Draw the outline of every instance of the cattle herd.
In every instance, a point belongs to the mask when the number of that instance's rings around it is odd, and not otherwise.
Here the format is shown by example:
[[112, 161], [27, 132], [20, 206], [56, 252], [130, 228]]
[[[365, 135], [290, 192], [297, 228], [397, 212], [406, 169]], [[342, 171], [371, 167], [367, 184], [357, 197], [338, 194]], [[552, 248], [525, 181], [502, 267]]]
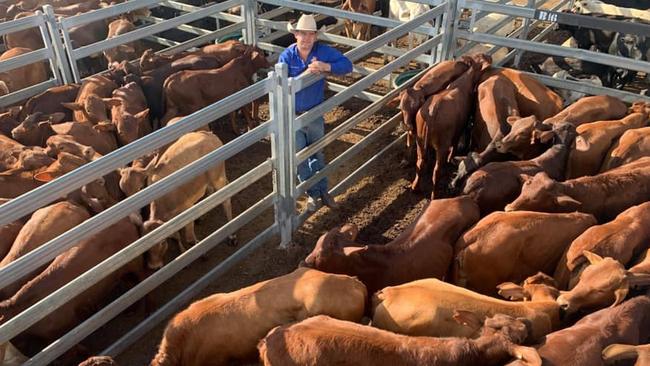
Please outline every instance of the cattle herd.
[[[570, 104], [533, 77], [513, 69], [493, 67], [489, 55], [477, 54], [440, 62], [389, 104], [401, 107], [408, 148], [416, 152], [414, 190], [423, 190], [428, 161], [434, 160], [430, 203], [410, 226], [387, 245], [358, 244], [358, 227], [345, 223], [324, 233], [294, 272], [228, 293], [214, 294], [193, 303], [170, 320], [151, 365], [225, 365], [258, 360], [265, 365], [561, 365], [650, 364], [650, 214], [650, 104], [638, 101], [630, 106], [611, 96], [586, 96]], [[132, 43], [103, 53], [110, 71], [87, 78], [81, 83], [54, 87], [0, 114], [0, 204], [37, 187], [248, 86], [254, 73], [270, 66], [262, 50], [233, 41], [175, 55], [161, 56]], [[145, 187], [160, 180], [223, 145], [218, 137], [206, 129], [186, 134], [174, 142], [76, 190], [27, 217], [0, 227], [0, 268]], [[0, 325], [62, 286], [228, 183], [223, 163], [151, 203], [144, 212], [132, 214], [56, 257], [53, 261], [0, 290]], [[13, 347], [30, 356], [62, 336], [96, 311], [108, 298], [163, 266], [168, 242], [163, 241], [0, 347], [0, 363]], [[3, 76], [0, 89], [9, 92], [47, 76], [44, 65]], [[181, 252], [197, 242], [192, 222], [176, 236]], [[133, 25], [125, 17], [109, 23], [107, 36], [126, 33]], [[110, 357], [91, 357], [83, 365], [116, 365]], [[467, 156], [457, 156], [461, 136], [471, 136]], [[30, 12], [43, 4], [24, 0], [15, 5]], [[249, 128], [255, 127], [255, 114], [246, 106], [244, 112]], [[231, 202], [222, 203], [228, 220], [232, 219]], [[138, 64], [126, 62], [134, 53], [141, 55]], [[6, 52], [35, 49], [24, 44]], [[364, 34], [367, 30], [350, 28], [351, 33]], [[234, 133], [241, 132], [232, 117]]]

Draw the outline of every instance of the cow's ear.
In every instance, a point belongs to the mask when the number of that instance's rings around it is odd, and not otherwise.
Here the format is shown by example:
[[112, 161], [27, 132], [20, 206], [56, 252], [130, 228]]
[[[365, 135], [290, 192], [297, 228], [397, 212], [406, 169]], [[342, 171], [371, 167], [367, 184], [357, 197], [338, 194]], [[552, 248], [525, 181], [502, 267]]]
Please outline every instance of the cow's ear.
[[475, 330], [479, 329], [483, 325], [481, 320], [478, 315], [473, 312], [464, 310], [455, 310], [453, 316], [452, 316], [455, 321], [460, 324], [468, 327]]
[[76, 111], [80, 111], [84, 110], [84, 106], [82, 104], [75, 102], [65, 102], [60, 104], [62, 105], [62, 106], [71, 110]]
[[576, 210], [582, 206], [582, 203], [567, 195], [561, 194], [555, 198], [556, 203], [557, 203], [560, 207], [568, 209]]
[[597, 254], [587, 250], [584, 250], [583, 252], [583, 256], [589, 261], [591, 265], [597, 264], [603, 260], [603, 258]]
[[629, 290], [629, 285], [627, 281], [623, 281], [623, 282], [619, 288], [614, 291], [615, 299], [614, 303], [609, 307], [612, 307], [617, 306], [623, 302], [627, 295]]
[[121, 105], [122, 103], [121, 99], [117, 98], [102, 98], [102, 100], [108, 108], [109, 107], [116, 107]]
[[516, 121], [520, 119], [520, 117], [518, 116], [509, 116], [506, 118], [506, 122], [510, 125], [513, 125]]
[[148, 117], [150, 110], [148, 108], [144, 110], [135, 114], [134, 117], [138, 119], [145, 119]]
[[106, 123], [99, 123], [93, 126], [92, 128], [99, 132], [111, 132], [116, 130], [115, 126], [114, 124], [109, 122], [108, 123], [104, 122]]
[[532, 180], [533, 178], [533, 176], [526, 174], [519, 174], [519, 180], [521, 184], [524, 184]]
[[355, 241], [358, 234], [358, 229], [356, 225], [352, 224], [345, 224], [340, 228], [339, 232], [344, 236], [346, 240], [351, 242]]
[[542, 360], [538, 352], [535, 348], [517, 345], [512, 346], [512, 356], [519, 360], [518, 365], [533, 366], [542, 366]]
[[50, 122], [55, 124], [58, 123], [62, 122], [65, 120], [66, 114], [61, 112], [56, 112], [51, 114], [50, 114], [48, 119], [49, 119]]
[[590, 142], [586, 140], [583, 136], [577, 136], [575, 140], [575, 150], [583, 152], [588, 151], [591, 146]]
[[497, 286], [498, 294], [504, 298], [508, 299], [512, 301], [521, 301], [526, 300], [527, 296], [526, 292], [523, 287], [511, 282], [505, 282]]
[[57, 178], [51, 172], [45, 171], [41, 171], [43, 172], [36, 173], [34, 176], [34, 180], [38, 181], [39, 182], [45, 182], [43, 183], [49, 182]]

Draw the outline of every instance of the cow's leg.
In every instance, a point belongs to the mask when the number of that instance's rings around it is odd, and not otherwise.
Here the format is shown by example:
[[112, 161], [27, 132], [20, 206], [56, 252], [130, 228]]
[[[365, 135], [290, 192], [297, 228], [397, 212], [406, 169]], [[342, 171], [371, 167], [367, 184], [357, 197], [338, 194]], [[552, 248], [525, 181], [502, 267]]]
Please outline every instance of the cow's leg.
[[424, 145], [420, 139], [416, 137], [416, 152], [417, 156], [416, 163], [416, 175], [411, 185], [411, 190], [416, 191], [419, 189], [420, 179], [424, 171], [424, 167], [426, 162], [426, 158], [424, 150]]
[[197, 241], [195, 234], [194, 227], [194, 221], [190, 221], [186, 226], [181, 229], [181, 239], [178, 243], [181, 254], [194, 245]]
[[431, 196], [431, 200], [435, 199], [437, 184], [440, 180], [441, 175], [447, 160], [447, 157], [451, 155], [453, 149], [449, 148], [439, 148], [436, 152], [436, 160], [432, 176], [432, 182], [433, 186]]
[[344, 28], [346, 36], [346, 37], [351, 38], [353, 38], [353, 25], [351, 21], [347, 20], [345, 20], [344, 23]]
[[242, 107], [242, 111], [245, 117], [247, 125], [247, 127], [249, 131], [255, 128], [257, 125], [256, 121], [254, 117], [254, 113], [253, 109], [251, 105], [244, 105], [246, 106]]
[[232, 132], [236, 135], [240, 135], [240, 133], [239, 129], [237, 125], [237, 110], [230, 113], [231, 120], [231, 126]]

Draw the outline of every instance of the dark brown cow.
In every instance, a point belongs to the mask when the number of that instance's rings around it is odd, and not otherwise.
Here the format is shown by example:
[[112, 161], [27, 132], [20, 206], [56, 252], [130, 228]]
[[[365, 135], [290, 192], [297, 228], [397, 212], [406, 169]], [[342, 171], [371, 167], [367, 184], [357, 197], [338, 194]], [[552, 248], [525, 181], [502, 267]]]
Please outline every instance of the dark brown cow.
[[[258, 69], [270, 67], [263, 53], [255, 50], [233, 59], [221, 68], [212, 70], [186, 70], [175, 73], [164, 82], [164, 91], [167, 110], [163, 119], [163, 125], [172, 118], [179, 115], [188, 115], [208, 105], [218, 101], [250, 85], [252, 76]], [[237, 134], [238, 128], [233, 124], [233, 131]], [[253, 128], [252, 121], [248, 121], [249, 128]]]
[[[57, 256], [49, 266], [25, 285], [14, 295], [0, 304], [1, 323], [7, 322], [19, 313], [103, 261], [140, 237], [138, 227], [126, 217], [102, 231], [82, 241], [76, 246]], [[69, 301], [54, 312], [37, 322], [12, 340], [19, 350], [33, 352], [35, 347], [46, 345], [57, 339], [92, 314], [121, 282], [123, 277], [133, 273], [139, 280], [143, 279], [145, 273], [143, 259], [140, 255], [124, 266], [113, 272], [99, 282]]]
[[[556, 366], [576, 366], [580, 365], [599, 366], [604, 366], [601, 354], [602, 350], [609, 345], [615, 343], [638, 344], [646, 341], [650, 335], [650, 299], [646, 296], [639, 296], [613, 308], [604, 309], [586, 316], [570, 327], [547, 335], [537, 350], [543, 361], [543, 365]], [[520, 366], [526, 363], [514, 362], [508, 365]]]
[[358, 229], [353, 225], [345, 225], [341, 228], [336, 228], [321, 236], [312, 252], [306, 259], [304, 264], [309, 267], [332, 273], [346, 274], [356, 276], [366, 285], [370, 294], [387, 286], [392, 286], [424, 278], [443, 278], [447, 272], [452, 259], [453, 245], [463, 231], [480, 219], [477, 206], [467, 197], [433, 200], [419, 218], [394, 240], [386, 245], [368, 245], [362, 246], [354, 242]]
[[646, 157], [607, 172], [598, 175], [579, 178], [562, 182], [555, 182], [544, 173], [538, 173], [531, 178], [526, 178], [520, 196], [514, 201], [505, 207], [505, 211], [530, 210], [548, 212], [567, 212], [578, 211], [592, 214], [598, 218], [600, 222], [604, 222], [630, 207], [647, 201], [650, 196], [650, 157]]
[[230, 40], [223, 43], [207, 45], [201, 48], [201, 53], [216, 58], [218, 62], [222, 65], [227, 64], [231, 60], [242, 55], [247, 51], [255, 49], [250, 46], [242, 43], [236, 40]]
[[455, 245], [455, 257], [450, 282], [484, 294], [494, 295], [498, 285], [506, 281], [519, 282], [538, 272], [552, 273], [561, 257], [572, 241], [589, 227], [597, 223], [592, 215], [580, 213], [557, 214], [523, 211], [516, 212], [494, 212], [483, 219], [459, 238]]
[[650, 242], [650, 201], [640, 205], [631, 207], [620, 214], [612, 221], [604, 224], [591, 227], [572, 242], [563, 259], [558, 264], [555, 273], [555, 277], [561, 289], [573, 288], [580, 278], [580, 274], [588, 264], [587, 258], [583, 254], [585, 250], [601, 256], [613, 258], [626, 265], [646, 248]]
[[417, 151], [416, 176], [410, 188], [414, 190], [419, 189], [420, 179], [425, 167], [425, 162], [430, 157], [429, 147], [435, 148], [436, 160], [433, 171], [433, 182], [432, 199], [436, 193], [436, 183], [440, 181], [444, 165], [453, 157], [453, 150], [467, 122], [472, 106], [475, 85], [483, 69], [490, 66], [487, 62], [482, 64], [475, 63], [464, 73], [450, 84], [446, 89], [429, 97], [416, 116], [416, 143]]
[[20, 113], [20, 120], [24, 120], [27, 116], [36, 112], [40, 112], [46, 115], [50, 115], [56, 113], [64, 113], [63, 121], [73, 121], [73, 115], [71, 110], [63, 106], [62, 103], [74, 102], [75, 99], [79, 92], [80, 86], [79, 84], [67, 84], [65, 85], [52, 87], [41, 93], [30, 98], [23, 107]]
[[[524, 360], [525, 364], [532, 365], [542, 363], [534, 349], [517, 345], [526, 339], [528, 331], [526, 324], [506, 315], [499, 314], [485, 320], [478, 339], [456, 338], [410, 337], [350, 322], [334, 319], [324, 315], [313, 317], [298, 323], [274, 328], [257, 346], [264, 366], [280, 365], [285, 366], [320, 364], [325, 365], [405, 365], [500, 365], [513, 358]], [[466, 313], [457, 313], [453, 316], [459, 322], [465, 322]], [[470, 321], [474, 321], [469, 313]]]
[[11, 137], [11, 131], [20, 124], [20, 122], [25, 118], [19, 119], [21, 107], [11, 107], [6, 111], [0, 114], [0, 134], [7, 137]]
[[575, 133], [572, 125], [564, 124], [560, 143], [554, 145], [543, 154], [532, 160], [499, 162], [490, 163], [473, 173], [466, 182], [463, 193], [473, 198], [480, 208], [482, 215], [501, 210], [519, 195], [522, 183], [520, 174], [533, 175], [539, 172], [545, 172], [554, 179], [561, 181], [564, 177], [565, 165]]
[[415, 119], [418, 111], [428, 97], [447, 87], [450, 83], [464, 73], [472, 62], [470, 58], [462, 57], [457, 60], [449, 60], [440, 62], [430, 70], [419, 80], [411, 87], [404, 89], [400, 94], [392, 103], [399, 101], [399, 107], [403, 116], [403, 123], [407, 131], [409, 131], [409, 140], [412, 132], [416, 129]]

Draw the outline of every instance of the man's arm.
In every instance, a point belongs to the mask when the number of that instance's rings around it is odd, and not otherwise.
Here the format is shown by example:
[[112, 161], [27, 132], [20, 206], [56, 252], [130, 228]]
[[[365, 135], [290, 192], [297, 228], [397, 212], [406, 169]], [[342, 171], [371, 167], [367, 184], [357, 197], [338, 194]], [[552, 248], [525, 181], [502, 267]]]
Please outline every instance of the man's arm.
[[351, 73], [353, 67], [352, 63], [349, 59], [336, 49], [331, 47], [327, 45], [320, 45], [323, 47], [323, 51], [321, 55], [323, 61], [329, 63], [331, 67], [331, 74], [341, 75]]

